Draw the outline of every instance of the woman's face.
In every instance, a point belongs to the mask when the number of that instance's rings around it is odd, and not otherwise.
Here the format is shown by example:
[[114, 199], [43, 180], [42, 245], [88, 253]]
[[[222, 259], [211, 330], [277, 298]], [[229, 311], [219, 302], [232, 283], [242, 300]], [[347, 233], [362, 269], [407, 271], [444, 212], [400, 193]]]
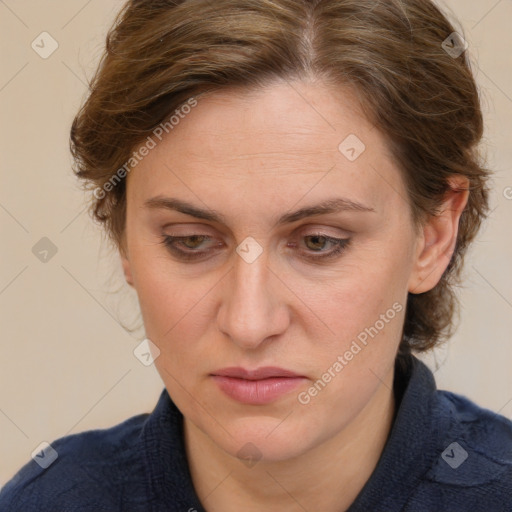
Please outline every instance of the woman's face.
[[[349, 428], [392, 386], [393, 365], [403, 326], [407, 293], [419, 282], [415, 267], [420, 240], [413, 229], [403, 181], [380, 133], [360, 112], [353, 97], [343, 88], [336, 93], [322, 85], [278, 83], [256, 93], [225, 90], [203, 98], [158, 142], [127, 177], [126, 255], [122, 257], [126, 278], [137, 290], [147, 336], [161, 351], [155, 363], [170, 395], [185, 417], [228, 453], [235, 455], [249, 442], [268, 460], [283, 460], [299, 455]], [[283, 368], [302, 377], [297, 379], [275, 379], [272, 385], [212, 376], [226, 367], [242, 367], [249, 370], [270, 366]], [[215, 219], [200, 218], [171, 209], [171, 200], [217, 215]], [[317, 215], [296, 213], [330, 202], [334, 211]]]

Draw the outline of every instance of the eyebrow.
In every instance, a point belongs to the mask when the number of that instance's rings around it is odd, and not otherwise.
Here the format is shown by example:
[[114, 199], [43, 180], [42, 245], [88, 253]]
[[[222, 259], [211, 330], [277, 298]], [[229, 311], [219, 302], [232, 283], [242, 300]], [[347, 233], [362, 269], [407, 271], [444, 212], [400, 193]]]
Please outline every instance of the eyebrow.
[[[375, 209], [353, 200], [337, 197], [339, 198], [331, 198], [315, 205], [308, 206], [295, 211], [283, 214], [278, 220], [275, 226], [280, 226], [298, 221], [304, 218], [346, 211], [357, 212], [375, 212]], [[179, 199], [170, 197], [156, 196], [145, 201], [144, 207], [151, 209], [165, 209], [179, 212], [200, 219], [226, 224], [226, 217], [215, 210], [209, 209], [203, 209]]]

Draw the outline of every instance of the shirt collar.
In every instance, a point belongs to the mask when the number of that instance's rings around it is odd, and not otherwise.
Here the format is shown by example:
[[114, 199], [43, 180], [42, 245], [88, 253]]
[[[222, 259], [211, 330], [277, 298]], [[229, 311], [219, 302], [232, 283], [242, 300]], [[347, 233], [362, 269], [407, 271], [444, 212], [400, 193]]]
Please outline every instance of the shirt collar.
[[377, 465], [369, 479], [347, 512], [366, 512], [370, 510], [401, 510], [410, 495], [418, 485], [422, 478], [438, 457], [438, 450], [443, 432], [448, 428], [447, 419], [437, 412], [436, 386], [433, 374], [425, 364], [413, 355], [409, 355], [395, 365], [394, 389], [397, 409], [392, 429]]
[[143, 449], [147, 474], [147, 483], [148, 505], [152, 506], [151, 511], [195, 510], [199, 512], [205, 512], [195, 492], [192, 482], [185, 450], [183, 431], [183, 415], [172, 401], [166, 389], [162, 392], [155, 408], [145, 423], [141, 433], [141, 438], [144, 445]]

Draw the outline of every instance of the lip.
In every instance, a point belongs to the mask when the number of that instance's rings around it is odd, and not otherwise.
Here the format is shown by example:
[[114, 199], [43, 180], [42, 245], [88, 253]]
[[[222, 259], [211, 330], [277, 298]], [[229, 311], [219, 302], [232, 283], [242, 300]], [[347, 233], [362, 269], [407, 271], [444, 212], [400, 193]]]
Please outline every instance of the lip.
[[268, 366], [266, 367], [261, 367], [254, 370], [247, 370], [242, 367], [229, 367], [221, 369], [212, 373], [212, 375], [230, 377], [248, 380], [258, 380], [276, 377], [305, 377], [289, 370], [277, 367]]
[[264, 367], [253, 370], [249, 370], [239, 367], [232, 367], [219, 370], [210, 375], [223, 392], [228, 396], [237, 401], [245, 404], [256, 405], [263, 405], [275, 401], [280, 397], [290, 392], [306, 380], [305, 376], [299, 375], [291, 371], [276, 367]]

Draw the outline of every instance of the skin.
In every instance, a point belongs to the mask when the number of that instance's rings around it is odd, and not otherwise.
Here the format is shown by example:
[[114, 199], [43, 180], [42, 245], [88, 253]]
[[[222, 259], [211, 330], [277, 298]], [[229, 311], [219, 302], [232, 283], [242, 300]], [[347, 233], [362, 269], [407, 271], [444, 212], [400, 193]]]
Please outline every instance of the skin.
[[[444, 211], [415, 230], [401, 174], [388, 151], [385, 138], [362, 114], [350, 89], [332, 89], [318, 82], [275, 83], [257, 91], [224, 90], [198, 100], [198, 104], [129, 174], [127, 180], [127, 221], [121, 256], [126, 281], [136, 289], [148, 338], [161, 350], [154, 363], [171, 397], [184, 416], [185, 444], [193, 483], [206, 511], [345, 510], [354, 500], [374, 470], [389, 434], [395, 410], [393, 391], [394, 362], [401, 335], [408, 292], [423, 293], [435, 286], [448, 264], [455, 245], [459, 217], [467, 202], [468, 191], [446, 193]], [[249, 368], [279, 366], [307, 377], [302, 386], [266, 405], [247, 405], [234, 401], [219, 389], [209, 374], [228, 365]], [[371, 326], [396, 303], [404, 306], [307, 405], [299, 403], [297, 394], [308, 390], [330, 368], [364, 329]], [[283, 226], [274, 226], [280, 215], [334, 197], [345, 197], [375, 209], [370, 212], [345, 211], [311, 217]], [[143, 203], [156, 196], [174, 197], [225, 215], [225, 222], [212, 222], [162, 208], [147, 208]], [[178, 247], [185, 251], [212, 251], [196, 261], [182, 261], [162, 243], [165, 234], [178, 236], [206, 235], [211, 239], [201, 242], [190, 238]], [[316, 231], [326, 236], [352, 239], [344, 252], [322, 263], [309, 260], [308, 256], [331, 253], [336, 247], [324, 239], [314, 238]], [[349, 134], [356, 134], [367, 147], [352, 163], [337, 148]], [[234, 250], [250, 235], [263, 249], [259, 257], [249, 264]], [[262, 456], [251, 468], [236, 455], [250, 441]], [[465, 178], [453, 177], [453, 186], [468, 187]]]

